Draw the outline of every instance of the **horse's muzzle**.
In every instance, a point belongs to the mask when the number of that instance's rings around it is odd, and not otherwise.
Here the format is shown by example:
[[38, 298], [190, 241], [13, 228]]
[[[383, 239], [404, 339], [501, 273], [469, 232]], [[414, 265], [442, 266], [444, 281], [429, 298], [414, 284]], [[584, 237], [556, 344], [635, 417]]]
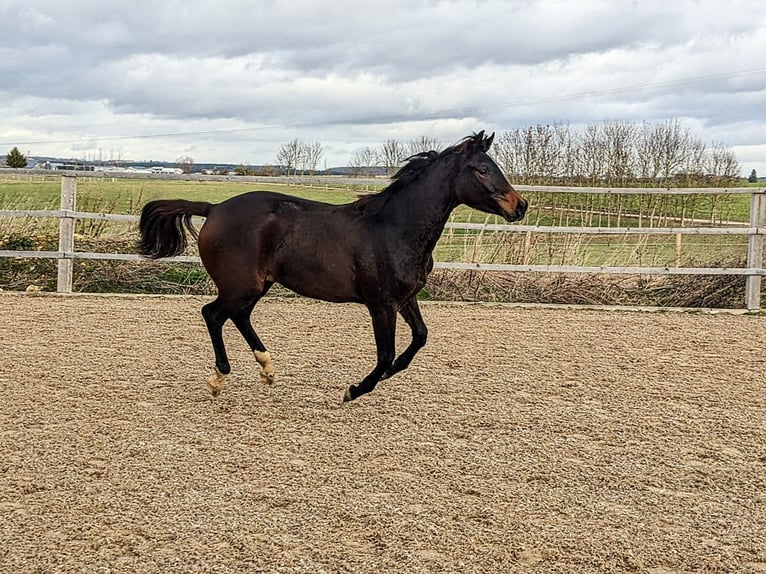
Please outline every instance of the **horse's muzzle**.
[[514, 215], [514, 221], [518, 221], [522, 219], [525, 215], [528, 207], [528, 203], [524, 198], [519, 198]]
[[508, 199], [504, 199], [499, 202], [502, 209], [502, 216], [507, 221], [512, 222], [521, 220], [525, 216], [528, 206], [528, 202], [520, 196], [518, 196], [515, 202], [515, 207], [512, 207], [513, 204]]

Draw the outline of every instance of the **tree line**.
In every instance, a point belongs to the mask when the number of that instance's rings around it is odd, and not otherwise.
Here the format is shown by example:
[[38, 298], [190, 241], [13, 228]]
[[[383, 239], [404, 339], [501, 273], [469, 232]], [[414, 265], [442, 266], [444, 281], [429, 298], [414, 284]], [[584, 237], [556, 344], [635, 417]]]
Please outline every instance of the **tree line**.
[[[706, 144], [676, 119], [658, 123], [613, 121], [590, 124], [578, 130], [566, 123], [525, 127], [497, 134], [491, 153], [511, 181], [518, 184], [537, 185], [685, 187], [696, 186], [729, 186], [740, 181], [740, 166], [734, 152], [721, 143]], [[409, 156], [426, 151], [443, 149], [443, 144], [434, 138], [422, 136], [406, 142], [390, 138], [378, 147], [362, 147], [351, 156], [348, 167], [358, 176], [372, 176], [383, 170], [391, 176]], [[313, 171], [322, 155], [322, 147], [319, 143], [307, 144], [294, 140], [283, 145], [277, 157], [277, 163], [289, 173]]]
[[382, 167], [388, 175], [393, 175], [401, 165], [408, 157], [433, 150], [440, 151], [443, 146], [438, 140], [427, 136], [421, 136], [404, 143], [394, 139], [388, 139], [378, 147], [364, 147], [356, 151], [350, 159], [349, 166], [355, 175], [364, 176], [372, 176]]
[[578, 131], [565, 124], [539, 125], [505, 132], [496, 137], [493, 152], [500, 166], [514, 183], [532, 185], [614, 186], [619, 187], [640, 186], [655, 187], [727, 186], [739, 181], [740, 166], [733, 151], [718, 142], [707, 145], [676, 120], [658, 123], [607, 122], [589, 125]]
[[[364, 147], [354, 153], [350, 159], [349, 165], [354, 175], [365, 176], [377, 175], [382, 167], [389, 176], [394, 173], [407, 157], [423, 152], [434, 150], [440, 150], [442, 146], [438, 140], [426, 136], [422, 136], [408, 142], [403, 143], [395, 139], [386, 140], [380, 147]], [[277, 152], [276, 163], [286, 175], [307, 174], [315, 174], [324, 152], [323, 146], [318, 142], [306, 142], [294, 138], [292, 141], [282, 144]]]
[[[512, 182], [518, 184], [539, 185], [683, 187], [696, 186], [730, 186], [740, 180], [740, 167], [734, 152], [721, 143], [706, 144], [676, 119], [655, 124], [614, 121], [590, 124], [578, 130], [565, 123], [524, 127], [498, 134], [493, 142], [492, 155]], [[382, 171], [391, 176], [408, 157], [423, 152], [443, 149], [441, 142], [427, 135], [405, 142], [390, 138], [377, 147], [362, 147], [351, 156], [348, 166], [355, 176], [374, 176]], [[277, 169], [271, 169], [269, 173], [281, 172], [290, 175], [315, 174], [325, 151], [320, 142], [305, 142], [296, 138], [280, 146], [276, 158]], [[6, 157], [6, 166], [23, 168], [28, 162], [16, 147]], [[192, 171], [193, 159], [185, 157], [177, 160], [185, 173]], [[253, 170], [247, 165], [236, 171], [248, 176]], [[758, 181], [754, 169], [748, 180]]]

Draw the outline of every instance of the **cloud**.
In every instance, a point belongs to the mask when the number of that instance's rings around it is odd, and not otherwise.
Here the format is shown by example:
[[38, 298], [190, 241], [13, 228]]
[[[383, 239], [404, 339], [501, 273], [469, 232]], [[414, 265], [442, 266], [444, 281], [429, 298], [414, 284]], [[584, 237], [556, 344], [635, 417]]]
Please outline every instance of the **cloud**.
[[[635, 121], [686, 118], [704, 140], [726, 135], [726, 145], [757, 146], [763, 142], [766, 96], [766, 15], [758, 1], [735, 1], [725, 4], [708, 0], [614, 2], [603, 0], [556, 1], [490, 0], [333, 2], [227, 2], [224, 7], [194, 0], [168, 2], [80, 0], [70, 2], [5, 0], [0, 6], [0, 98], [9, 103], [0, 126], [0, 142], [34, 142], [76, 140], [73, 144], [34, 144], [46, 153], [90, 145], [121, 145], [127, 154], [147, 153], [173, 160], [181, 149], [198, 151], [200, 161], [272, 161], [279, 143], [293, 137], [323, 141], [333, 164], [347, 162], [349, 151], [393, 137], [403, 139], [425, 134], [450, 143], [476, 129], [502, 130], [539, 123], [570, 122], [574, 124], [618, 119]], [[729, 126], [754, 126], [745, 132]]]

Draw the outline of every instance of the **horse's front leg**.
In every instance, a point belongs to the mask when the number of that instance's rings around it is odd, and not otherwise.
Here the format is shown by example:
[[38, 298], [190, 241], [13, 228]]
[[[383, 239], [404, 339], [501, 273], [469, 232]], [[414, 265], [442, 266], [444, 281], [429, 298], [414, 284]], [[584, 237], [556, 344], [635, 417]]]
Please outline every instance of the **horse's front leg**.
[[377, 351], [377, 363], [375, 367], [359, 384], [350, 386], [344, 396], [344, 403], [353, 400], [364, 394], [371, 392], [391, 367], [395, 356], [395, 335], [397, 311], [392, 305], [381, 308], [370, 308]]
[[385, 373], [382, 379], [386, 379], [407, 368], [416, 354], [426, 343], [428, 334], [428, 330], [423, 320], [418, 303], [417, 298], [413, 297], [404, 304], [399, 311], [411, 329], [412, 337], [411, 343], [408, 346], [399, 356]]

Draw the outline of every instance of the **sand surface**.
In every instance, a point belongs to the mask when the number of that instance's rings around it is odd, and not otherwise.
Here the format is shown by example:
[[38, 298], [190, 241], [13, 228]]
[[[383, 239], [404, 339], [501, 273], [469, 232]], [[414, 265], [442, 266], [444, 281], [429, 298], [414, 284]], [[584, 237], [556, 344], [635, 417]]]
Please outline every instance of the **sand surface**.
[[[408, 371], [380, 384], [375, 392], [345, 406], [340, 401], [348, 384], [358, 382], [374, 365], [372, 333], [364, 307], [268, 298], [255, 308], [256, 329], [272, 353], [277, 384], [261, 385], [253, 356], [231, 323], [224, 329], [233, 371], [221, 396], [214, 400], [204, 389], [212, 370], [212, 351], [199, 309], [208, 298], [1, 295], [0, 300], [0, 572], [308, 572], [766, 572], [766, 316], [527, 309], [497, 306], [429, 304], [422, 309], [431, 337]], [[398, 340], [400, 350], [409, 338], [402, 320]]]

